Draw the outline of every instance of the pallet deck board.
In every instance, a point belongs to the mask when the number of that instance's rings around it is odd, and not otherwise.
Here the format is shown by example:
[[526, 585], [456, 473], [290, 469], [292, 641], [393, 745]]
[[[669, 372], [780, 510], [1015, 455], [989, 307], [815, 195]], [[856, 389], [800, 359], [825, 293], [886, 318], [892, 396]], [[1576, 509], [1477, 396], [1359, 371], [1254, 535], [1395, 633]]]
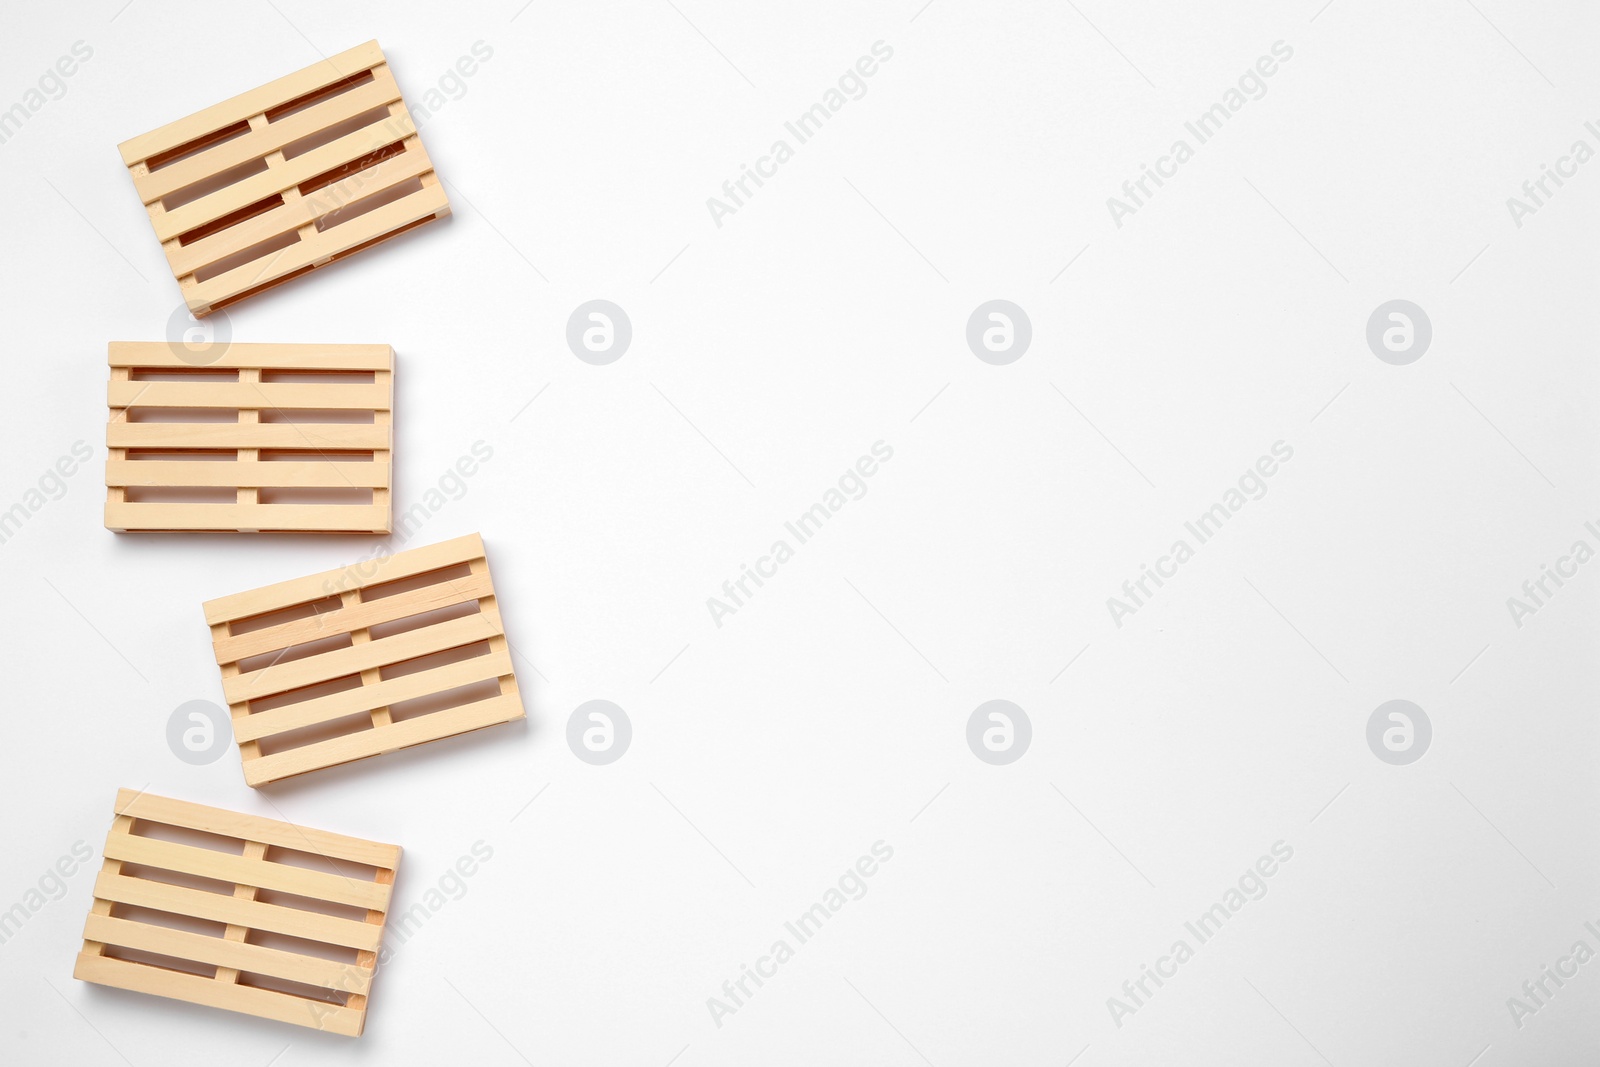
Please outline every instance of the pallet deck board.
[[[391, 526], [393, 351], [380, 345], [230, 344], [192, 364], [174, 345], [163, 342], [112, 342], [107, 349], [109, 363], [105, 526], [117, 532], [184, 531], [387, 533]], [[193, 499], [209, 490], [213, 495], [232, 489], [232, 499]], [[261, 492], [286, 491], [285, 499], [265, 501]], [[330, 491], [351, 496], [350, 501], [325, 498]], [[309, 490], [313, 499], [293, 499]]]
[[380, 46], [373, 40], [125, 142], [118, 147], [190, 312], [197, 318], [451, 213], [449, 202]]
[[476, 534], [209, 601], [204, 606], [247, 784], [255, 786], [520, 719], [525, 715], [482, 539]]
[[[80, 980], [228, 1010], [350, 1036], [361, 1034], [401, 852], [399, 847], [297, 826], [293, 824], [123, 789], [119, 792], [73, 976]], [[361, 920], [258, 897], [262, 891], [292, 894], [315, 906], [342, 905], [365, 910]], [[273, 848], [319, 856], [333, 871], [317, 871], [272, 856]], [[207, 834], [207, 846], [184, 844], [152, 836], [177, 830]], [[172, 883], [172, 876], [207, 879], [233, 885], [230, 893]], [[258, 983], [264, 977], [307, 988], [306, 995]], [[282, 945], [257, 943], [262, 934], [299, 940]], [[324, 946], [313, 954], [299, 949], [300, 941]], [[224, 928], [220, 934], [204, 930], [207, 924]]]

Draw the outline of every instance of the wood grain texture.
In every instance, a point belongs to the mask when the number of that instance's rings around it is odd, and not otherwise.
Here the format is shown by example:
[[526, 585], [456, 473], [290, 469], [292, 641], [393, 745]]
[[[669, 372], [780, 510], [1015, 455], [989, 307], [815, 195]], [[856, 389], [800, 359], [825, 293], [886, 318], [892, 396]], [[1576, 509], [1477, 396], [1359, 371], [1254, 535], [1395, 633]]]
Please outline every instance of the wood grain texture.
[[[399, 847], [302, 827], [293, 824], [123, 789], [119, 793], [74, 975], [82, 980], [351, 1036], [361, 1034], [400, 855]], [[203, 846], [165, 839], [184, 830], [207, 834]], [[320, 858], [327, 870], [309, 869], [305, 856], [277, 858], [276, 848]], [[358, 909], [363, 918], [347, 918], [315, 909], [335, 905]], [[178, 883], [203, 878], [232, 887], [230, 893]], [[262, 891], [294, 895], [282, 901], [258, 900]], [[268, 986], [257, 979], [278, 980], [304, 992]], [[279, 944], [259, 943], [270, 936], [292, 939]]]
[[[218, 344], [219, 351], [190, 352], [182, 342], [110, 343], [105, 526], [117, 532], [183, 531], [387, 533], [390, 529], [393, 353], [389, 346]], [[222, 499], [194, 499], [221, 492]], [[263, 449], [280, 454], [263, 460]]]
[[523, 718], [524, 711], [482, 541], [477, 534], [206, 602], [204, 606], [247, 783], [254, 786]]
[[369, 42], [125, 142], [118, 147], [191, 313], [199, 317], [450, 213], [449, 203], [377, 41]]

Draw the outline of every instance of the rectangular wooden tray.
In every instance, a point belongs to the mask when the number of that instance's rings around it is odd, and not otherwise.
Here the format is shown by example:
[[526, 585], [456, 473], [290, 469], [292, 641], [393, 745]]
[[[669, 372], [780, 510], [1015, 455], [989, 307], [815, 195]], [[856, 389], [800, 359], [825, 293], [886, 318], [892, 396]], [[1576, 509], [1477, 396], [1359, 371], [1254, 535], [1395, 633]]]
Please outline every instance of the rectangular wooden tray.
[[524, 711], [481, 537], [473, 535], [207, 602], [204, 606], [247, 783], [253, 786], [522, 718]]
[[450, 213], [450, 206], [377, 41], [369, 42], [121, 144], [119, 148], [191, 313], [198, 317]]
[[[361, 1035], [401, 848], [121, 788], [74, 973], [77, 979], [352, 1036]], [[182, 841], [182, 831], [199, 831], [204, 845]], [[303, 942], [315, 943], [317, 953], [306, 953]]]
[[294, 531], [388, 533], [391, 525], [391, 462], [393, 351], [388, 345], [222, 344], [198, 367], [188, 352], [164, 342], [111, 342], [109, 348], [107, 452], [105, 526], [115, 531]]

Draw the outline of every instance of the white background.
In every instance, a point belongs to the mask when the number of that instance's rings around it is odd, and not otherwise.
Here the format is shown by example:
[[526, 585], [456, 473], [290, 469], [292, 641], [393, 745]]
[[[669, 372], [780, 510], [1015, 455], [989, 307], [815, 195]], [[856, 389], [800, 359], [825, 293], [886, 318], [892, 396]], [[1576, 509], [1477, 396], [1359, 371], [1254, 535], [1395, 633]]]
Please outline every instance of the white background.
[[[479, 839], [495, 856], [381, 971], [359, 1041], [74, 982], [93, 863], [0, 948], [0, 1059], [15, 1063], [432, 1062], [644, 1064], [1584, 1064], [1600, 1041], [1600, 962], [1590, 962], [1519, 1028], [1506, 1001], [1599, 923], [1594, 642], [1600, 563], [1592, 563], [1519, 628], [1505, 602], [1597, 520], [1594, 227], [1600, 164], [1593, 161], [1518, 229], [1505, 202], [1600, 119], [1595, 11], [1579, 2], [1308, 0], [1292, 3], [851, 3], [393, 4], [365, 15], [292, 0], [223, 5], [99, 1], [11, 8], [0, 36], [0, 108], [82, 39], [94, 56], [0, 151], [6, 392], [0, 508], [11, 507], [79, 439], [95, 457], [0, 550], [6, 680], [0, 909], [11, 907], [76, 840], [99, 850], [119, 785], [404, 845], [396, 910], [410, 908]], [[115, 149], [119, 142], [376, 36], [413, 106], [481, 40], [494, 54], [422, 128], [455, 217], [229, 309], [235, 341], [390, 342], [398, 352], [396, 511], [408, 509], [480, 438], [495, 456], [409, 543], [483, 532], [517, 662], [529, 720], [252, 792], [233, 755], [193, 768], [167, 749], [166, 719], [185, 700], [222, 700], [200, 602], [367, 556], [371, 538], [111, 535], [101, 526], [107, 340], [161, 340], [179, 295]], [[1137, 614], [1114, 626], [1105, 602], [1280, 439], [1294, 459]], [[705, 603], [881, 439], [894, 459], [737, 614], [714, 626]], [[881, 39], [895, 54], [829, 124], [719, 229], [704, 203]], [[1294, 58], [1120, 230], [1105, 204], [1280, 39]], [[715, 1024], [706, 1004], [879, 839], [894, 859], [736, 1014]], [[1136, 1014], [1114, 1023], [1108, 1002], [1280, 839], [1294, 858]], [[1395, 297], [1417, 302], [1433, 322], [1432, 347], [1409, 367], [1379, 362], [1364, 339], [1371, 311]], [[564, 741], [572, 709], [600, 697], [627, 709], [633, 747], [610, 767], [580, 763]], [[566, 348], [567, 316], [596, 297], [627, 309], [634, 342], [618, 363], [591, 367]], [[963, 336], [972, 309], [999, 297], [1027, 310], [1033, 345], [1008, 367], [978, 361]], [[1426, 709], [1434, 740], [1420, 762], [1390, 767], [1367, 749], [1367, 717], [1396, 697]], [[1009, 767], [981, 763], [964, 740], [972, 709], [1000, 697], [1031, 716], [1032, 747]]]

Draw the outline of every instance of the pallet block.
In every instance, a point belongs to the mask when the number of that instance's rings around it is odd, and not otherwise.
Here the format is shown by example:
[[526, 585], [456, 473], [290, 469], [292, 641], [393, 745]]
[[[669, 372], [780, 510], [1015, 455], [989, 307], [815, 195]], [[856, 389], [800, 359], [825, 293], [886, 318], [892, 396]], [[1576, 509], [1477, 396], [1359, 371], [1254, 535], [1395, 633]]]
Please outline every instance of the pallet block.
[[388, 345], [230, 344], [206, 366], [195, 366], [165, 342], [111, 342], [109, 348], [106, 527], [115, 531], [187, 531], [388, 533], [391, 525], [391, 460], [393, 352]]
[[473, 535], [207, 602], [204, 606], [247, 783], [253, 786], [522, 718], [524, 712], [481, 538]]
[[377, 41], [369, 42], [121, 144], [119, 148], [191, 313], [199, 317], [450, 213], [449, 203]]
[[[124, 789], [119, 794], [73, 976], [85, 981], [228, 1010], [350, 1036], [361, 1035], [401, 848]], [[185, 843], [184, 835], [205, 844]]]

